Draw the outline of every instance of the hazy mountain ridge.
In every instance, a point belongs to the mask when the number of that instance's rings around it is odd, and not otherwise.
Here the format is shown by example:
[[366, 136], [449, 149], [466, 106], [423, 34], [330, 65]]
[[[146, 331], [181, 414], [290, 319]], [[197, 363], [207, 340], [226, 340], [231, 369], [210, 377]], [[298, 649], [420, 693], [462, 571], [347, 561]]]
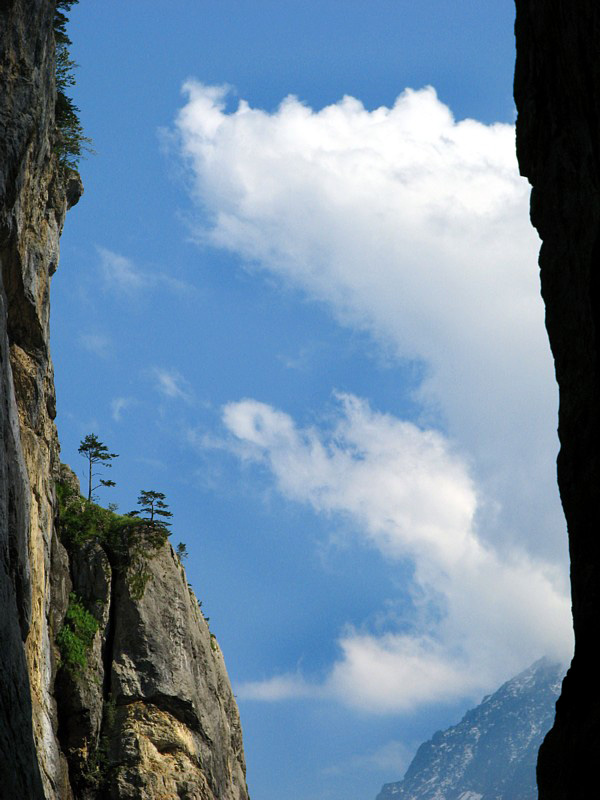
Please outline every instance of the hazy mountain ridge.
[[531, 800], [536, 796], [535, 769], [538, 749], [554, 718], [554, 705], [559, 694], [564, 667], [542, 659], [504, 684], [494, 693], [485, 697], [480, 705], [468, 711], [457, 725], [435, 733], [431, 739], [420, 746], [402, 781], [386, 784], [376, 800]]

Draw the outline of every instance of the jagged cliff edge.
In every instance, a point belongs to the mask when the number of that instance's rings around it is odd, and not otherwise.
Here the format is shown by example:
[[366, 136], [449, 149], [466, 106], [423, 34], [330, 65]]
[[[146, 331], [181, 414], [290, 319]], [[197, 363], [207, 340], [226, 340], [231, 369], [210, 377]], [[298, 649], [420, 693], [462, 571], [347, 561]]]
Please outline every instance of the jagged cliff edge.
[[[53, 0], [6, 0], [0, 4], [0, 278], [0, 748], [0, 797], [12, 800], [91, 800], [95, 798], [187, 798], [191, 800], [246, 800], [245, 768], [239, 717], [221, 653], [202, 616], [179, 561], [167, 543], [149, 562], [150, 579], [141, 598], [132, 593], [126, 579], [110, 562], [110, 555], [98, 540], [67, 553], [56, 532], [56, 481], [61, 477], [55, 415], [53, 371], [49, 347], [49, 282], [58, 265], [59, 240], [67, 209], [77, 202], [82, 191], [78, 174], [59, 169], [52, 142], [55, 104]], [[69, 678], [63, 670], [57, 685], [58, 652], [54, 640], [63, 623], [72, 589], [87, 603], [99, 622], [84, 676]]]
[[515, 98], [517, 109], [517, 151], [521, 171], [532, 183], [531, 218], [542, 240], [539, 262], [548, 333], [554, 357], [560, 399], [558, 432], [561, 446], [558, 462], [558, 481], [569, 534], [575, 653], [558, 701], [555, 724], [542, 745], [538, 763], [539, 800], [585, 800], [598, 795], [597, 762], [600, 751], [600, 698], [598, 692], [597, 661], [598, 622], [600, 618], [600, 395], [600, 281], [600, 64], [597, 53], [600, 40], [600, 5], [594, 0], [571, 3], [564, 0], [517, 0]]

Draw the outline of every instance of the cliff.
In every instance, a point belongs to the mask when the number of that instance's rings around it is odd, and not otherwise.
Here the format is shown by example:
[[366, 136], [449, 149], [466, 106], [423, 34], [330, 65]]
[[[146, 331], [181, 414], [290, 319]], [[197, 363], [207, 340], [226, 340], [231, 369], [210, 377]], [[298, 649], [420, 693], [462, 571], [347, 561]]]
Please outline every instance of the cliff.
[[596, 645], [600, 605], [600, 505], [597, 500], [600, 483], [600, 361], [598, 317], [600, 313], [600, 121], [597, 107], [600, 99], [600, 66], [597, 49], [600, 38], [600, 7], [592, 0], [572, 4], [562, 0], [517, 0], [515, 96], [518, 111], [517, 146], [520, 169], [532, 185], [531, 218], [543, 241], [539, 259], [547, 325], [560, 393], [558, 480], [569, 536], [575, 653], [557, 705], [556, 720], [541, 749], [538, 764], [539, 797], [543, 800], [587, 798], [596, 782], [596, 761], [600, 746], [600, 701], [597, 690]]
[[[5, 0], [0, 6], [0, 360], [0, 652], [0, 797], [39, 800], [110, 798], [187, 798], [245, 800], [247, 796], [239, 717], [220, 651], [189, 590], [182, 566], [168, 544], [160, 541], [144, 562], [144, 591], [130, 581], [134, 563], [115, 554], [114, 543], [94, 534], [71, 539], [60, 516], [56, 488], [59, 478], [74, 491], [72, 477], [60, 467], [53, 374], [49, 345], [50, 280], [58, 265], [59, 240], [67, 209], [78, 201], [82, 191], [78, 174], [59, 164], [56, 153], [54, 3], [50, 0]], [[65, 638], [77, 628], [77, 615], [89, 624], [89, 641], [77, 663], [69, 665], [65, 652]]]
[[58, 707], [58, 740], [68, 760], [71, 786], [77, 798], [171, 798], [246, 800], [245, 771], [240, 721], [221, 653], [189, 586], [180, 560], [168, 543], [165, 530], [159, 527], [88, 504], [80, 495], [76, 477], [67, 467], [60, 468], [58, 528], [70, 561], [70, 575], [57, 606], [69, 606], [58, 639], [62, 663], [54, 689]]

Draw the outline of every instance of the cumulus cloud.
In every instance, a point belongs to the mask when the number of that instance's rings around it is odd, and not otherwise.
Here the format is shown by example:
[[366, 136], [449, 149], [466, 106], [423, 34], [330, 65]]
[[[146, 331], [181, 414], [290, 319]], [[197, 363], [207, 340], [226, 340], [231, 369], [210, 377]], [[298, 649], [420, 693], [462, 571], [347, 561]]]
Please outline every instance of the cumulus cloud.
[[514, 548], [500, 552], [480, 537], [477, 525], [478, 493], [467, 466], [441, 434], [372, 410], [364, 400], [341, 394], [339, 419], [330, 431], [298, 427], [290, 416], [268, 405], [250, 399], [227, 405], [222, 418], [238, 449], [242, 444], [245, 458], [267, 466], [282, 495], [311, 505], [319, 513], [344, 515], [369, 546], [377, 548], [386, 559], [413, 561], [412, 614], [407, 630], [380, 635], [349, 629], [339, 637], [340, 656], [325, 681], [313, 683], [297, 675], [285, 675], [239, 687], [240, 695], [251, 699], [272, 700], [309, 695], [334, 697], [348, 705], [374, 712], [407, 712], [423, 704], [475, 695], [545, 654], [566, 661], [572, 644], [569, 604], [558, 570]]
[[227, 405], [223, 418], [239, 457], [265, 464], [283, 495], [312, 506], [317, 513], [342, 515], [383, 558], [413, 562], [412, 623], [382, 635], [350, 628], [339, 635], [339, 656], [324, 681], [292, 673], [238, 688], [241, 695], [265, 700], [316, 694], [375, 712], [407, 711], [423, 703], [478, 694], [544, 654], [566, 660], [572, 643], [566, 584], [564, 527], [555, 484], [556, 392], [538, 285], [537, 237], [528, 220], [528, 185], [517, 173], [513, 125], [456, 120], [431, 87], [403, 92], [392, 107], [369, 110], [352, 96], [317, 111], [288, 96], [273, 113], [253, 108], [242, 99], [236, 110], [226, 111], [227, 89], [190, 81], [177, 123], [181, 152], [189, 168], [191, 191], [201, 210], [196, 233], [202, 242], [237, 253], [250, 270], [262, 271], [328, 306], [339, 323], [364, 330], [397, 361], [414, 360], [423, 365], [420, 418], [411, 422], [375, 412], [355, 397], [343, 396], [340, 417], [332, 429], [302, 428], [279, 409], [250, 399]]
[[207, 243], [238, 253], [250, 268], [266, 271], [327, 305], [340, 322], [367, 331], [399, 359], [417, 359], [427, 366], [419, 392], [424, 417], [449, 432], [475, 462], [477, 481], [492, 502], [478, 511], [487, 516], [486, 535], [516, 540], [557, 560], [565, 557], [563, 526], [554, 478], [556, 398], [550, 354], [545, 334], [536, 267], [538, 240], [528, 220], [528, 185], [518, 174], [512, 124], [485, 125], [472, 119], [457, 121], [431, 88], [403, 91], [392, 107], [369, 110], [351, 96], [316, 112], [290, 96], [271, 114], [241, 101], [235, 111], [226, 112], [227, 89], [189, 81], [184, 88], [187, 99], [176, 121], [181, 150], [190, 170], [192, 191], [203, 211], [197, 234]]

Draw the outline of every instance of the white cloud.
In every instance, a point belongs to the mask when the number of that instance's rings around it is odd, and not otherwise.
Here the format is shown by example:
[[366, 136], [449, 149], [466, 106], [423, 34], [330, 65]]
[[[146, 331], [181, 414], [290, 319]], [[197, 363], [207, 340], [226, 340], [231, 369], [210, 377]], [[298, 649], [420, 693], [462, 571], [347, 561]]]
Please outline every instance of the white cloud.
[[252, 108], [243, 100], [235, 112], [225, 113], [226, 89], [190, 82], [185, 85], [187, 101], [176, 120], [182, 153], [190, 168], [194, 192], [206, 220], [198, 232], [206, 242], [236, 252], [251, 266], [265, 270], [327, 304], [340, 322], [366, 330], [399, 358], [422, 359], [428, 369], [420, 391], [424, 415], [445, 427], [474, 461], [477, 481], [491, 501], [478, 512], [486, 517], [485, 536], [515, 541], [558, 560], [565, 558], [564, 531], [554, 476], [556, 399], [549, 348], [545, 336], [536, 265], [538, 241], [528, 219], [528, 185], [519, 177], [514, 150], [514, 127], [506, 124], [485, 125], [473, 120], [456, 121], [431, 88], [401, 93], [394, 106], [368, 111], [352, 96], [316, 112], [289, 96], [273, 114]]
[[283, 495], [312, 505], [317, 513], [344, 515], [368, 543], [390, 559], [410, 559], [414, 566], [412, 627], [377, 636], [366, 630], [347, 630], [339, 637], [339, 656], [325, 681], [289, 674], [239, 688], [240, 695], [273, 699], [324, 694], [374, 712], [406, 711], [427, 702], [477, 695], [544, 654], [567, 659], [572, 642], [566, 585], [564, 527], [555, 484], [556, 392], [538, 285], [537, 237], [528, 220], [528, 185], [517, 173], [513, 125], [457, 121], [431, 88], [401, 93], [393, 107], [368, 111], [352, 96], [316, 112], [290, 96], [271, 114], [240, 103], [235, 112], [225, 112], [227, 89], [186, 83], [187, 102], [176, 120], [182, 154], [189, 167], [194, 195], [202, 210], [199, 239], [238, 254], [250, 269], [263, 270], [329, 306], [338, 322], [366, 331], [395, 358], [422, 361], [425, 376], [417, 394], [423, 406], [419, 425], [376, 413], [358, 399], [345, 396], [339, 421], [331, 432], [299, 428], [287, 414], [251, 399], [228, 405], [223, 416], [240, 457], [266, 464]]
[[444, 438], [433, 430], [422, 431], [413, 424], [385, 415], [373, 415], [364, 402], [350, 396], [341, 396], [344, 414], [329, 442], [324, 442], [315, 430], [299, 430], [289, 416], [265, 404], [250, 400], [229, 404], [224, 411], [224, 424], [242, 443], [256, 446], [255, 454], [266, 457], [282, 491], [289, 497], [299, 500], [308, 500], [317, 511], [349, 511], [361, 522], [368, 537], [387, 555], [403, 557], [407, 546], [436, 551], [437, 557], [449, 565], [466, 556], [474, 544], [468, 537], [476, 507], [475, 489], [461, 461], [449, 451]]
[[292, 698], [312, 698], [324, 695], [324, 691], [320, 688], [309, 683], [299, 674], [287, 674], [273, 677], [263, 681], [247, 682], [240, 687], [241, 696], [245, 699], [272, 702]]
[[223, 417], [226, 428], [244, 448], [245, 458], [267, 465], [282, 495], [309, 504], [319, 513], [345, 515], [368, 544], [375, 547], [388, 559], [414, 562], [413, 615], [407, 630], [380, 635], [349, 629], [339, 639], [340, 655], [324, 683], [287, 675], [239, 687], [240, 697], [269, 700], [313, 695], [334, 697], [348, 705], [376, 713], [405, 712], [427, 703], [478, 695], [545, 654], [566, 661], [572, 645], [569, 604], [561, 574], [553, 565], [534, 560], [519, 548], [496, 550], [480, 536], [477, 526], [478, 494], [467, 467], [440, 433], [371, 410], [367, 403], [351, 396], [340, 396], [341, 412], [334, 428], [327, 432], [299, 428], [289, 415], [252, 399], [226, 405]]
[[155, 367], [152, 370], [152, 374], [156, 381], [156, 389], [167, 398], [172, 399], [180, 399], [189, 403], [192, 399], [192, 391], [190, 385], [178, 370]]

